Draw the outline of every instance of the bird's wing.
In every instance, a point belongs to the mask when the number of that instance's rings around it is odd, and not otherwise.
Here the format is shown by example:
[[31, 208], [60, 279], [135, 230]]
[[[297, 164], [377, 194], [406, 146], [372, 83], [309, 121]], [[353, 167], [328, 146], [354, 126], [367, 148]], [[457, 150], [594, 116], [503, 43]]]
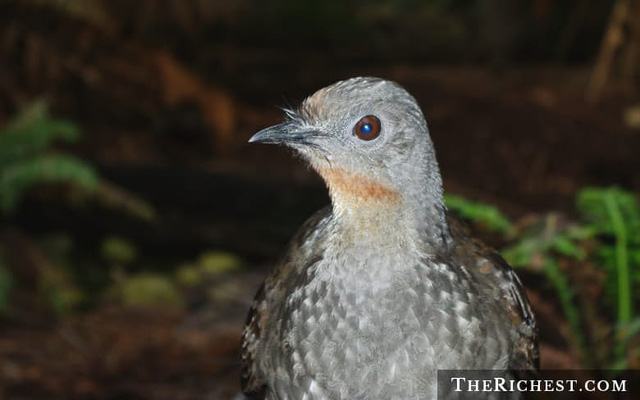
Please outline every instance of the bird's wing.
[[295, 288], [297, 279], [304, 275], [306, 268], [318, 259], [324, 251], [326, 226], [332, 215], [330, 206], [320, 210], [307, 220], [293, 238], [284, 258], [277, 263], [273, 271], [258, 290], [249, 312], [243, 333], [241, 354], [242, 368], [241, 382], [242, 390], [249, 399], [256, 400], [264, 399], [266, 391], [267, 380], [259, 366], [258, 360], [262, 356], [261, 349], [268, 335], [278, 335], [274, 328], [279, 318], [279, 305], [283, 304], [287, 295], [287, 289]]
[[243, 332], [241, 354], [242, 371], [241, 376], [241, 387], [243, 392], [248, 398], [257, 400], [264, 399], [265, 393], [266, 383], [257, 366], [256, 359], [257, 348], [259, 344], [263, 326], [264, 314], [266, 313], [265, 282], [260, 287], [255, 296], [249, 311]]
[[476, 278], [476, 281], [487, 282], [485, 289], [489, 296], [496, 296], [501, 299], [500, 304], [513, 325], [515, 336], [514, 344], [509, 361], [509, 370], [537, 370], [539, 366], [538, 339], [538, 331], [535, 317], [532, 311], [524, 288], [518, 276], [503, 258], [493, 249], [487, 246], [478, 240], [472, 238], [467, 225], [448, 214], [447, 219], [457, 254], [464, 260], [464, 264]]
[[512, 370], [537, 370], [539, 366], [538, 331], [535, 317], [532, 311], [524, 288], [518, 276], [498, 253], [489, 248], [489, 253], [485, 255], [501, 273], [504, 278], [500, 285], [503, 290], [504, 305], [513, 324], [517, 331], [517, 338], [514, 345], [509, 362], [509, 368]]

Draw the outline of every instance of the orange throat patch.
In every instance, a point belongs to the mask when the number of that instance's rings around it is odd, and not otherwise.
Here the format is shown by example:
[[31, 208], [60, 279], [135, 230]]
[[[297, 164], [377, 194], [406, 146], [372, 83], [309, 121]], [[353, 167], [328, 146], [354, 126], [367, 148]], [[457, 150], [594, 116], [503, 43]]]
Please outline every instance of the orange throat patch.
[[353, 173], [340, 168], [323, 168], [318, 168], [319, 174], [323, 177], [329, 189], [332, 199], [349, 203], [359, 201], [363, 202], [392, 203], [398, 202], [400, 198], [399, 192], [384, 185], [372, 179], [359, 174]]

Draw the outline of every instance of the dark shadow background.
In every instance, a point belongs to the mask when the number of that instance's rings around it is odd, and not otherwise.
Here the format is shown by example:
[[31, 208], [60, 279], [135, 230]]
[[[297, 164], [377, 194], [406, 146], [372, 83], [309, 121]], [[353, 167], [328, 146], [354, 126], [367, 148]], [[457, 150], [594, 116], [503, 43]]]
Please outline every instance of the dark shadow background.
[[[631, 113], [638, 102], [638, 66], [625, 73], [624, 46], [617, 48], [603, 86], [594, 88], [595, 65], [615, 1], [541, 0], [330, 0], [311, 2], [288, 0], [165, 0], [17, 0], [0, 2], [0, 127], [38, 98], [46, 102], [52, 116], [76, 123], [82, 138], [75, 144], [55, 143], [50, 150], [75, 155], [96, 169], [103, 186], [99, 195], [78, 201], [72, 187], [45, 184], [30, 189], [13, 212], [0, 214], [0, 260], [14, 276], [8, 309], [0, 313], [0, 399], [224, 399], [239, 391], [237, 352], [244, 318], [256, 288], [301, 222], [329, 200], [317, 175], [282, 148], [246, 144], [251, 134], [282, 119], [278, 106], [291, 106], [325, 85], [353, 76], [374, 75], [397, 81], [416, 97], [426, 113], [447, 191], [496, 206], [517, 221], [551, 211], [573, 218], [575, 195], [583, 186], [619, 186], [636, 193], [640, 188], [640, 130]], [[573, 368], [581, 367], [557, 304], [538, 275], [522, 272], [541, 322], [544, 367]], [[51, 275], [62, 298], [78, 296], [60, 313], [42, 293], [42, 277]], [[477, 233], [494, 246], [503, 246], [506, 240], [481, 230]], [[630, 26], [622, 43], [635, 40]], [[152, 218], [144, 212], [146, 205], [153, 209]], [[151, 292], [148, 298], [129, 293]]]

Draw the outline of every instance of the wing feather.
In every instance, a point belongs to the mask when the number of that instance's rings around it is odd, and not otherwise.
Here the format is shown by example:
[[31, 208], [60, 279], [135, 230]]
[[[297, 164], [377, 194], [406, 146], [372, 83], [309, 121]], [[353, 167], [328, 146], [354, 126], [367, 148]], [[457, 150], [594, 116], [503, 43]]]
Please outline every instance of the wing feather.
[[537, 324], [529, 303], [525, 290], [518, 276], [504, 259], [493, 249], [487, 246], [478, 240], [472, 238], [470, 230], [466, 225], [451, 215], [447, 215], [447, 220], [453, 241], [455, 251], [472, 274], [477, 282], [486, 282], [488, 287], [486, 289], [488, 293], [494, 292], [501, 300], [501, 304], [505, 312], [510, 318], [513, 328], [515, 339], [509, 361], [509, 368], [513, 370], [535, 370], [539, 369], [538, 334]]

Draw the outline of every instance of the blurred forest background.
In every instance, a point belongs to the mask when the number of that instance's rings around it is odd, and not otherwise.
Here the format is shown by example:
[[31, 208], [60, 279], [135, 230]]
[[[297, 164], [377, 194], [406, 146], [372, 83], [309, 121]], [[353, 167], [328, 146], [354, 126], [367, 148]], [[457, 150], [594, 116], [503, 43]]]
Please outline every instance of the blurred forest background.
[[[471, 223], [477, 235], [502, 251], [524, 280], [541, 328], [542, 368], [593, 369], [640, 369], [640, 0], [331, 0], [307, 2], [291, 0], [0, 0], [0, 399], [231, 399], [239, 390], [239, 341], [244, 319], [255, 290], [302, 220], [329, 201], [321, 180], [284, 149], [246, 144], [251, 134], [282, 119], [278, 106], [293, 105], [324, 85], [352, 76], [375, 75], [398, 81], [417, 97], [427, 116], [443, 174], [449, 207]], [[613, 394], [596, 393], [598, 399], [615, 398]]]

